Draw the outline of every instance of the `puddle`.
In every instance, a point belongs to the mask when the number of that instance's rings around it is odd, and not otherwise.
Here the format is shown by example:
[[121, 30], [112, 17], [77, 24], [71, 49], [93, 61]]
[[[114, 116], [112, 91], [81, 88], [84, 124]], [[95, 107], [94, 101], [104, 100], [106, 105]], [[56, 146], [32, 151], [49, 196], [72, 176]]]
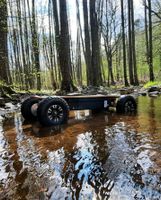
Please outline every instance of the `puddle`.
[[[91, 200], [95, 199], [126, 200], [138, 199], [157, 200], [161, 199], [161, 103], [161, 97], [157, 98], [139, 97], [138, 104], [138, 114], [131, 116], [118, 115], [115, 113], [104, 113], [92, 115], [90, 111], [85, 111], [71, 112], [69, 121], [67, 125], [60, 126], [49, 128], [44, 128], [37, 122], [30, 124], [24, 122], [19, 111], [9, 112], [4, 116], [0, 118], [0, 199], [50, 199], [54, 200], [63, 199], [70, 199]], [[7, 105], [7, 107], [12, 107], [12, 105]]]

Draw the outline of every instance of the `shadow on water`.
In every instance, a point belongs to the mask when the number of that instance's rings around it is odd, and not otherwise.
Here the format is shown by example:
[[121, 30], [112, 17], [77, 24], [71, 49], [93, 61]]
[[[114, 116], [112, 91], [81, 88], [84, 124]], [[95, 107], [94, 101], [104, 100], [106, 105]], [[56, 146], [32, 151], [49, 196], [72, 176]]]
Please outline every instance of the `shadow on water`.
[[89, 199], [108, 199], [112, 200], [121, 199], [151, 199], [157, 200], [161, 199], [161, 97], [155, 99], [146, 97], [139, 97], [138, 104], [138, 114], [130, 116], [118, 115], [114, 113], [104, 113], [93, 115], [88, 111], [71, 112], [70, 118], [67, 125], [47, 128], [42, 127], [38, 122], [30, 123], [23, 122], [21, 114], [17, 111], [11, 116], [0, 122], [0, 199], [82, 199], [80, 200]]

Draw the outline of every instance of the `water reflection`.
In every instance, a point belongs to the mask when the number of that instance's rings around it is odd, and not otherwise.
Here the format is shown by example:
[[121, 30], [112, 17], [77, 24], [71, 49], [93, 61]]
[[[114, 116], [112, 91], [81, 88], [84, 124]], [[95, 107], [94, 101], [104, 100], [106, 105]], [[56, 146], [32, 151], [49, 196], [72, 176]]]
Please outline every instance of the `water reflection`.
[[8, 179], [9, 173], [7, 171], [9, 170], [6, 170], [8, 162], [7, 163], [8, 156], [8, 152], [6, 151], [7, 145], [7, 144], [6, 140], [4, 136], [4, 132], [2, 126], [0, 126], [0, 156], [1, 154], [0, 161], [0, 167], [2, 176], [1, 174], [0, 178], [0, 182], [3, 184], [5, 184], [6, 180]]
[[0, 199], [83, 199], [111, 199], [161, 199], [161, 163], [160, 159], [161, 153], [161, 98], [152, 99], [147, 97], [140, 97], [138, 104], [138, 114], [131, 116], [118, 115], [114, 113], [104, 113], [93, 115], [88, 111], [72, 112], [68, 124], [61, 126], [46, 128], [42, 127], [39, 123], [35, 122], [31, 124], [24, 123], [18, 110], [4, 121], [0, 123]]

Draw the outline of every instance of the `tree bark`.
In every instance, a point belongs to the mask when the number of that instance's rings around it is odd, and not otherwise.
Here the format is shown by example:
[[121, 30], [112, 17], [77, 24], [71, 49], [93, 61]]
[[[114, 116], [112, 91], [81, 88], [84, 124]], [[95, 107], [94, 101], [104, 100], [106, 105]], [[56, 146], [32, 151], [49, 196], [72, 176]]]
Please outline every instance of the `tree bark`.
[[92, 84], [94, 86], [98, 86], [102, 85], [102, 77], [101, 73], [100, 58], [100, 52], [99, 29], [97, 16], [96, 7], [96, 0], [92, 0], [91, 2], [90, 0], [90, 20], [91, 30], [92, 52], [92, 63], [91, 61], [92, 67], [92, 79], [93, 77]]
[[73, 84], [71, 77], [71, 65], [70, 48], [69, 30], [68, 24], [67, 9], [67, 7], [66, 0], [59, 0], [59, 2], [60, 10], [59, 8], [60, 14], [60, 25], [61, 29], [60, 33], [60, 52], [59, 50], [60, 65], [62, 77], [61, 89], [65, 91], [70, 92], [76, 89]]
[[108, 67], [109, 77], [111, 80], [111, 84], [114, 85], [115, 84], [114, 79], [112, 65], [112, 55], [111, 48], [108, 48], [106, 43], [106, 39], [105, 41], [105, 50], [108, 63]]
[[133, 0], [131, 0], [131, 22], [132, 28], [131, 26], [132, 31], [131, 29], [132, 35], [132, 51], [133, 61], [134, 75], [134, 83], [135, 85], [139, 85], [137, 70], [136, 55], [135, 40], [135, 31], [134, 16], [134, 11]]
[[149, 65], [149, 55], [148, 57], [149, 51], [149, 41], [148, 26], [147, 11], [147, 5], [146, 0], [144, 0], [144, 13], [145, 17], [144, 15], [145, 20], [144, 24], [145, 22], [145, 38], [146, 52], [146, 57], [148, 65]]
[[1, 0], [0, 3], [0, 13], [1, 11], [0, 18], [0, 80], [1, 80], [6, 83], [9, 84], [11, 83], [11, 80], [9, 68], [8, 57], [7, 36], [8, 32], [7, 21], [7, 4], [6, 0]]
[[55, 55], [54, 54], [54, 43], [52, 35], [53, 35], [51, 22], [52, 20], [51, 4], [50, 0], [49, 2], [48, 9], [49, 25], [49, 47], [50, 63], [50, 67], [49, 67], [51, 78], [52, 86], [55, 91], [57, 87], [57, 86], [54, 73], [54, 68], [56, 68], [56, 66], [54, 64], [54, 59], [53, 59]]
[[81, 56], [81, 52], [80, 37], [80, 30], [78, 27], [77, 34], [77, 39], [76, 54], [76, 72], [77, 76], [78, 86], [82, 86], [82, 71]]
[[32, 45], [34, 57], [34, 67], [36, 71], [37, 86], [37, 90], [41, 90], [41, 85], [40, 70], [40, 65], [39, 50], [39, 46], [38, 35], [36, 25], [36, 17], [35, 12], [36, 14], [35, 7], [35, 0], [32, 0]]
[[149, 25], [149, 55], [148, 53], [149, 57], [149, 71], [150, 81], [154, 81], [154, 77], [153, 66], [153, 45], [152, 36], [153, 38], [152, 31], [152, 20], [151, 5], [151, 0], [148, 0], [148, 9]]
[[[58, 9], [57, 0], [52, 0], [53, 4], [53, 17], [54, 21], [55, 35], [56, 51], [57, 55], [56, 53], [57, 57], [56, 55], [58, 67], [60, 67], [60, 60], [59, 56], [60, 52], [59, 53], [60, 49], [60, 27], [59, 22]], [[60, 79], [62, 78], [60, 77], [59, 77]]]
[[131, 24], [131, 0], [128, 0], [128, 36], [129, 50], [129, 54], [128, 52], [129, 58], [128, 56], [129, 64], [129, 70], [130, 84], [133, 85], [134, 85], [133, 69], [133, 63], [132, 48], [132, 39]]
[[124, 3], [123, 5], [124, 0], [121, 0], [121, 16], [122, 30], [122, 38], [123, 52], [123, 62], [124, 76], [124, 82], [125, 86], [129, 86], [128, 80], [127, 77], [127, 70], [126, 55], [126, 44], [125, 40], [126, 42], [125, 37], [125, 26], [124, 11]]
[[87, 81], [87, 85], [92, 85], [93, 80], [92, 73], [91, 56], [91, 43], [90, 38], [89, 23], [88, 11], [87, 0], [83, 0], [83, 10], [84, 22], [84, 26], [85, 42], [85, 55], [86, 67]]

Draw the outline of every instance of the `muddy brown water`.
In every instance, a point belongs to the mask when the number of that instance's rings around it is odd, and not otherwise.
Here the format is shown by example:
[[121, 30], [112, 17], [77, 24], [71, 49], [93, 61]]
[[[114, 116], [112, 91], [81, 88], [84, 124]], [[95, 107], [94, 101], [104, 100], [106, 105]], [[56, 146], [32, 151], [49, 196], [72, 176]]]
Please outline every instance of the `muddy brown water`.
[[58, 127], [44, 128], [40, 126], [38, 122], [28, 123], [23, 120], [18, 109], [11, 113], [7, 114], [6, 118], [0, 122], [0, 199], [23, 199], [21, 200], [30, 199], [50, 199], [54, 200], [65, 199], [71, 199], [90, 200], [97, 199], [126, 200], [138, 199], [157, 200], [161, 199], [161, 97], [155, 98], [143, 97], [139, 97], [138, 102], [138, 113], [130, 116], [118, 115], [115, 113], [102, 113], [93, 115], [88, 111], [74, 112], [70, 113], [70, 118], [68, 124]]

